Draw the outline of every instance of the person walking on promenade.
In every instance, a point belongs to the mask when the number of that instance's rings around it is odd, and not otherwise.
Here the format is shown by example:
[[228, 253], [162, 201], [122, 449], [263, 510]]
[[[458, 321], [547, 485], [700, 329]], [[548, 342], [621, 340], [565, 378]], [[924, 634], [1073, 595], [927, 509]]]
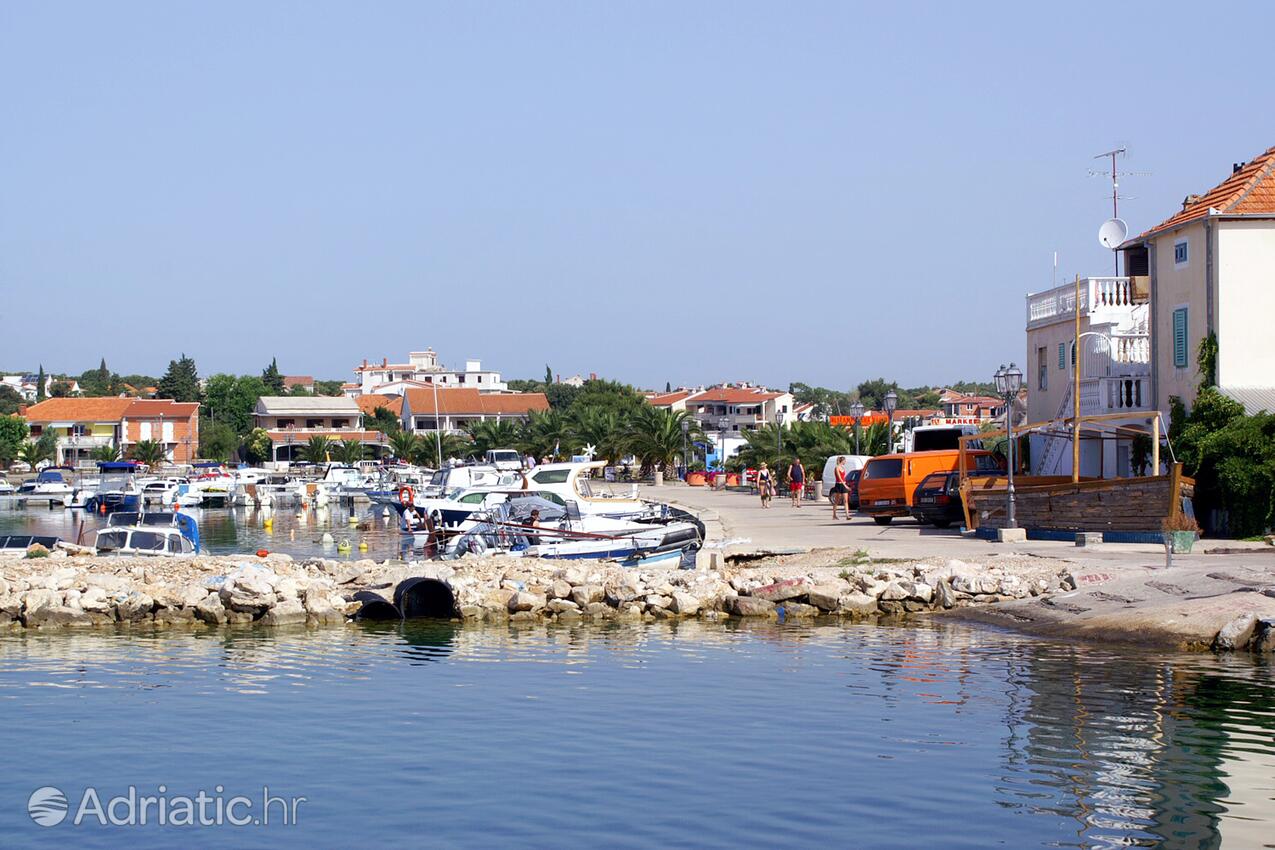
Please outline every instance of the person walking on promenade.
[[772, 498], [774, 494], [774, 486], [773, 477], [766, 462], [761, 462], [757, 477], [757, 484], [761, 500], [762, 507], [768, 510]]
[[831, 490], [833, 520], [838, 519], [838, 510], [839, 506], [845, 506], [846, 519], [850, 519], [847, 500], [848, 492], [846, 481], [845, 456], [838, 456], [834, 470], [834, 484]]
[[805, 471], [803, 466], [799, 457], [794, 457], [788, 468], [788, 478], [790, 482], [790, 488], [793, 507], [800, 507], [805, 484]]

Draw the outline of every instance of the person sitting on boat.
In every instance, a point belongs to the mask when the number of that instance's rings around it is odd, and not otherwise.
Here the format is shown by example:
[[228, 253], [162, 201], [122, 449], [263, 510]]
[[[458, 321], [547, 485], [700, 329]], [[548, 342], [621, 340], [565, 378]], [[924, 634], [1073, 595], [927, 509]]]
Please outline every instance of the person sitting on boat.
[[[538, 508], [533, 508], [531, 512], [527, 523], [530, 527], [537, 528], [541, 527], [540, 516], [540, 512]], [[532, 533], [527, 535], [528, 539], [528, 545], [533, 546], [539, 545], [540, 541], [540, 535]]]

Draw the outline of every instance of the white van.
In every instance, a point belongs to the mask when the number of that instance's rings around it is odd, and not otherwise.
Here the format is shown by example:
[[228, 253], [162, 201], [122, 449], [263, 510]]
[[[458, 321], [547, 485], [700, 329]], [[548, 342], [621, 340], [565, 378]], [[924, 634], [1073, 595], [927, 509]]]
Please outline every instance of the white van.
[[822, 474], [823, 490], [825, 497], [830, 497], [831, 491], [835, 483], [835, 468], [839, 458], [845, 458], [845, 469], [846, 473], [863, 468], [872, 457], [867, 455], [834, 455], [827, 458]]

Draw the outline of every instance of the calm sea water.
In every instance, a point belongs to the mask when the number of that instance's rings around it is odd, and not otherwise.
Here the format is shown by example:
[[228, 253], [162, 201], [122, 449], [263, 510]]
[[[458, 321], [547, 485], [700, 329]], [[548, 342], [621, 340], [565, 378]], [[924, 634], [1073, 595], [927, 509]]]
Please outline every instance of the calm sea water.
[[[1259, 847], [1275, 838], [1275, 690], [1267, 667], [1209, 656], [1162, 656], [1037, 641], [993, 631], [948, 625], [914, 627], [678, 624], [507, 628], [420, 624], [311, 631], [244, 630], [205, 634], [10, 634], [0, 637], [0, 711], [8, 768], [0, 776], [0, 833], [7, 847], [271, 846], [518, 847]], [[91, 787], [103, 807], [116, 796], [115, 819], [129, 820], [128, 785], [137, 795], [248, 797], [235, 816], [260, 816], [263, 785], [279, 800], [302, 797], [294, 824], [279, 823], [284, 803], [273, 803], [271, 825], [156, 826], [109, 825], [70, 822]], [[44, 785], [60, 789], [70, 803], [67, 821], [44, 828], [28, 817], [28, 797]]]
[[[372, 557], [381, 560], [410, 554], [410, 539], [399, 535], [395, 512], [364, 504], [351, 507], [333, 506], [321, 509], [282, 508], [267, 512], [249, 508], [189, 509], [183, 511], [195, 517], [199, 527], [203, 548], [213, 554], [236, 554], [265, 548], [299, 557], [315, 555], [336, 559]], [[0, 501], [0, 535], [17, 534], [52, 535], [91, 546], [95, 531], [104, 524], [103, 518], [84, 511], [34, 505], [20, 508], [15, 501]], [[350, 551], [343, 553], [337, 547], [343, 539], [350, 543]], [[323, 543], [324, 532], [331, 534], [333, 543]], [[360, 552], [359, 543], [366, 543], [367, 549]], [[264, 521], [267, 516], [273, 521], [268, 527]]]

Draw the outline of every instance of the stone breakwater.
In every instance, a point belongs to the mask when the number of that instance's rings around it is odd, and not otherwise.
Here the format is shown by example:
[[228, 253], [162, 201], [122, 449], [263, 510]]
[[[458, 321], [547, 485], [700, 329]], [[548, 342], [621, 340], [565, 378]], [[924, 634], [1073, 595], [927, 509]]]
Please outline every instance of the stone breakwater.
[[275, 553], [266, 558], [232, 556], [180, 559], [64, 557], [0, 561], [0, 626], [35, 629], [120, 626], [331, 625], [362, 617], [433, 616], [490, 622], [751, 617], [785, 619], [830, 616], [857, 618], [921, 613], [1037, 597], [1076, 587], [1066, 568], [1022, 564], [986, 566], [961, 562], [832, 566], [732, 566], [706, 570], [625, 569], [608, 562], [524, 560], [504, 557], [443, 562], [300, 561]]

